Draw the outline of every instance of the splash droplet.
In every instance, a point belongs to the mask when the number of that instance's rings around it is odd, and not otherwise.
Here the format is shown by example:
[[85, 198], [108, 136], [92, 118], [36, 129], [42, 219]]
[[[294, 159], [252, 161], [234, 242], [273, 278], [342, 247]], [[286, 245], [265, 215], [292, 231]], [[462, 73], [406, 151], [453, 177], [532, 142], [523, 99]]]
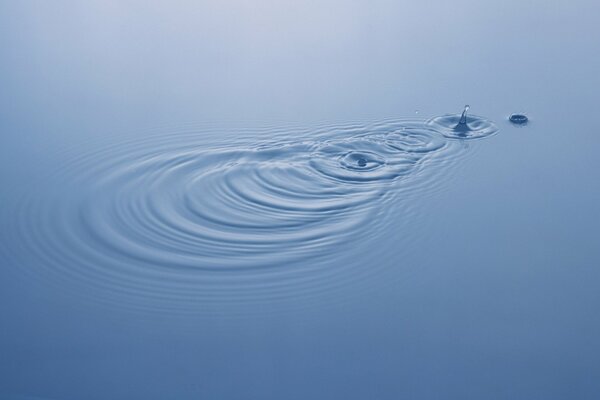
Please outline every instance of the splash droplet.
[[485, 118], [473, 115], [466, 115], [471, 107], [466, 104], [461, 114], [449, 114], [433, 118], [427, 122], [428, 126], [441, 133], [447, 138], [464, 139], [475, 139], [489, 136], [497, 132], [498, 130], [495, 124]]
[[385, 160], [382, 156], [375, 152], [369, 151], [350, 151], [341, 158], [340, 161], [342, 168], [353, 171], [364, 172], [375, 170], [385, 165]]
[[470, 107], [469, 105], [465, 105], [463, 112], [462, 112], [460, 120], [458, 125], [466, 125], [467, 123], [467, 113]]

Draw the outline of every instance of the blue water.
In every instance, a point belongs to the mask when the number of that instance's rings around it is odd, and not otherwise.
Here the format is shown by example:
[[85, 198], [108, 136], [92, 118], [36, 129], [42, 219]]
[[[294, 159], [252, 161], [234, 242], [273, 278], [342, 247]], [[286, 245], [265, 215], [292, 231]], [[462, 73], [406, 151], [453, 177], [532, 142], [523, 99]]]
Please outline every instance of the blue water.
[[[0, 399], [595, 399], [600, 391], [600, 244], [600, 190], [596, 102], [600, 86], [597, 17], [600, 7], [594, 3], [434, 1], [420, 4], [387, 1], [295, 3], [270, 2], [93, 2], [27, 1], [0, 4], [0, 295]], [[513, 113], [527, 116], [526, 125], [509, 121]]]

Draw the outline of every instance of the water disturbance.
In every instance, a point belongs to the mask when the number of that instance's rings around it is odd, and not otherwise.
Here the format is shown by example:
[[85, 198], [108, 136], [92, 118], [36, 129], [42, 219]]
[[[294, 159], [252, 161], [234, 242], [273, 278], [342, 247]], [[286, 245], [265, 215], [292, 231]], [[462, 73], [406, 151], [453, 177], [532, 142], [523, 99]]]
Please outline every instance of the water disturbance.
[[497, 126], [492, 122], [482, 117], [467, 114], [471, 106], [466, 105], [461, 114], [449, 114], [433, 118], [428, 121], [428, 125], [433, 129], [438, 131], [448, 138], [457, 139], [477, 139], [493, 135], [498, 131]]
[[[151, 309], [201, 311], [204, 303], [262, 301], [285, 295], [308, 296], [360, 278], [373, 272], [327, 262], [377, 236], [391, 213], [408, 212], [401, 206], [434, 190], [443, 180], [436, 175], [445, 173], [466, 150], [456, 139], [482, 138], [496, 132], [495, 124], [481, 117], [467, 115], [468, 105], [461, 115], [447, 115], [429, 120], [393, 120], [370, 124], [326, 125], [310, 130], [283, 128], [252, 132], [232, 132], [225, 136], [190, 127], [99, 148], [92, 152], [73, 151], [64, 164], [31, 191], [23, 193], [17, 204], [4, 204], [5, 220], [13, 223], [4, 227], [38, 261], [32, 275], [62, 287], [67, 281], [84, 292], [93, 289], [121, 307], [130, 304]], [[17, 262], [22, 252], [14, 252]]]
[[517, 113], [515, 113], [510, 115], [509, 120], [509, 121], [515, 125], [525, 125], [527, 124], [529, 119], [526, 115]]

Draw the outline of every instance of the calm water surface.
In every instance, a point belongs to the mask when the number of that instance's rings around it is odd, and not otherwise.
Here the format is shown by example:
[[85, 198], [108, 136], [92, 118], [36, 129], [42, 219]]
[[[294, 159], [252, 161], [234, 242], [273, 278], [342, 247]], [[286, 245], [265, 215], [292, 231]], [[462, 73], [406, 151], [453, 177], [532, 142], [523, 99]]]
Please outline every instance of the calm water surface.
[[[567, 4], [540, 2], [326, 2], [289, 4], [268, 1], [234, 2], [53, 2], [29, 1], [0, 4], [0, 145], [0, 398], [13, 399], [539, 399], [594, 399], [600, 391], [600, 231], [599, 131], [595, 121], [600, 65], [596, 3], [581, 1]], [[528, 116], [527, 125], [508, 122], [514, 112]], [[468, 103], [467, 129], [459, 124], [464, 104]]]

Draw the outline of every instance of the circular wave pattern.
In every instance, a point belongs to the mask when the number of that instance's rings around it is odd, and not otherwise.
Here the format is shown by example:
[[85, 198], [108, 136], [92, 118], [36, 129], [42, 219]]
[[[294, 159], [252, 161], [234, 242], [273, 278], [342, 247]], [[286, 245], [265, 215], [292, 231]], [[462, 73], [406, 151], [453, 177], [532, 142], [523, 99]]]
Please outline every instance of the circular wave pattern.
[[385, 160], [376, 153], [351, 151], [341, 158], [340, 163], [343, 168], [355, 171], [367, 171], [376, 169], [381, 167], [385, 164]]
[[457, 139], [477, 139], [487, 137], [494, 134], [499, 130], [493, 122], [481, 117], [474, 115], [469, 115], [466, 123], [461, 123], [461, 114], [448, 114], [442, 116], [436, 117], [428, 121], [428, 125], [433, 129], [438, 131], [448, 138]]
[[435, 163], [446, 165], [456, 159], [463, 149], [423, 122], [399, 120], [372, 125], [326, 126], [310, 131], [293, 130], [246, 132], [211, 142], [202, 132], [194, 129], [121, 143], [77, 155], [16, 206], [11, 208], [14, 224], [11, 228], [40, 266], [34, 272], [61, 286], [70, 281], [74, 287], [99, 289], [108, 294], [105, 300], [122, 304], [142, 304], [151, 309], [197, 311], [208, 302], [235, 303], [273, 299], [285, 295], [310, 296], [361, 278], [370, 272], [337, 262], [339, 255], [377, 237], [402, 192], [402, 199], [421, 195], [434, 184]]

